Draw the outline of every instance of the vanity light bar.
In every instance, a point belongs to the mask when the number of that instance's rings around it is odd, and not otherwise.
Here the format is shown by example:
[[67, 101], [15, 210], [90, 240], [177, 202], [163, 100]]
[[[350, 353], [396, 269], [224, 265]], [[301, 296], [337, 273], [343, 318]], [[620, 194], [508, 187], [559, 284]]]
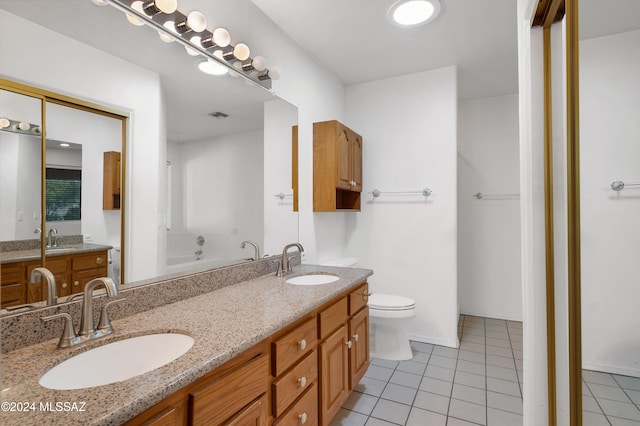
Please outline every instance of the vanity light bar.
[[[185, 47], [190, 54], [200, 55], [229, 69], [229, 73], [243, 78], [249, 82], [271, 92], [272, 79], [278, 79], [278, 73], [273, 70], [269, 70], [264, 67], [264, 58], [257, 56], [252, 59], [249, 55], [249, 49], [244, 43], [239, 43], [234, 46], [230, 44], [225, 46], [217, 45], [212, 41], [216, 39], [213, 32], [206, 30], [197, 33], [190, 27], [173, 30], [175, 23], [181, 24], [188, 21], [188, 16], [183, 14], [178, 10], [168, 14], [160, 12], [149, 16], [140, 7], [134, 7], [134, 3], [140, 0], [102, 0], [104, 1], [127, 15], [148, 25], [159, 32], [162, 38], [171, 41], [176, 41]], [[222, 58], [214, 54], [218, 49], [222, 51]], [[206, 49], [214, 49], [212, 52]]]
[[30, 123], [23, 121], [14, 120], [6, 118], [0, 118], [0, 130], [5, 131], [22, 134], [35, 135], [41, 135], [41, 127], [38, 125]]

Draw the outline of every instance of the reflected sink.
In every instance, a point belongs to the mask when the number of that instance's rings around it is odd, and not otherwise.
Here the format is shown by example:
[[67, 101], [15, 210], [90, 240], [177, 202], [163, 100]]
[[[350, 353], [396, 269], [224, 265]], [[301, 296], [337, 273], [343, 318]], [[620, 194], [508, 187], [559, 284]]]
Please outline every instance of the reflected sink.
[[340, 278], [334, 275], [324, 274], [310, 274], [306, 275], [302, 275], [290, 278], [284, 281], [289, 284], [300, 285], [318, 285], [331, 283], [336, 281]]
[[79, 250], [77, 248], [69, 247], [49, 247], [45, 249], [45, 250], [47, 254], [60, 253], [67, 253]]
[[104, 345], [79, 354], [65, 361], [46, 372], [39, 380], [39, 384], [49, 389], [68, 390], [86, 388], [104, 385], [122, 381], [145, 373], [160, 367], [176, 359], [188, 351], [194, 345], [194, 339], [188, 335], [173, 333], [163, 333], [138, 336]]

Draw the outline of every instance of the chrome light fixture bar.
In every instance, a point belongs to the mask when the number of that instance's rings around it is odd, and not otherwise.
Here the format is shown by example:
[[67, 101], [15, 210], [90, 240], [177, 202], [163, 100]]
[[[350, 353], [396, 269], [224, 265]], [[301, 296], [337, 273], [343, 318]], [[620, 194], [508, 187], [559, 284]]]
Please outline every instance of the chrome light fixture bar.
[[[202, 27], [194, 25], [195, 29], [190, 26], [189, 15], [185, 15], [178, 10], [168, 13], [164, 12], [155, 4], [164, 0], [101, 0], [124, 13], [130, 22], [139, 21], [158, 31], [162, 39], [166, 41], [175, 41], [183, 45], [190, 55], [199, 55], [214, 63], [217, 63], [228, 69], [231, 74], [239, 76], [251, 83], [271, 92], [272, 84], [272, 79], [277, 79], [279, 74], [276, 70], [270, 70], [266, 68], [264, 58], [257, 56], [251, 59], [249, 48], [243, 43], [219, 45], [213, 40], [218, 39], [216, 31], [226, 31], [219, 28], [212, 32], [206, 29], [199, 31]], [[222, 52], [215, 55], [216, 50]], [[197, 17], [204, 19], [202, 15]]]
[[22, 134], [35, 135], [39, 136], [41, 133], [41, 127], [38, 125], [30, 123], [24, 121], [14, 120], [2, 117], [0, 119], [0, 131], [5, 131]]

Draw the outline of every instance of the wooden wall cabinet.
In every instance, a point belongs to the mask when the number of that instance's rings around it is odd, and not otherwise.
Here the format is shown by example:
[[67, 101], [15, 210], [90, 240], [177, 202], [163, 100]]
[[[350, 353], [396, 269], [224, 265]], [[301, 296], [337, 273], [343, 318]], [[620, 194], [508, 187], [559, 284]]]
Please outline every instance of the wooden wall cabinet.
[[108, 152], [104, 152], [104, 163], [103, 186], [103, 210], [116, 210], [120, 209], [121, 199], [120, 195], [121, 185], [120, 170], [121, 172], [121, 156], [120, 152], [110, 151]]
[[341, 211], [359, 211], [362, 187], [362, 137], [336, 120], [313, 123], [313, 168], [314, 184], [313, 195], [314, 211], [318, 212]]

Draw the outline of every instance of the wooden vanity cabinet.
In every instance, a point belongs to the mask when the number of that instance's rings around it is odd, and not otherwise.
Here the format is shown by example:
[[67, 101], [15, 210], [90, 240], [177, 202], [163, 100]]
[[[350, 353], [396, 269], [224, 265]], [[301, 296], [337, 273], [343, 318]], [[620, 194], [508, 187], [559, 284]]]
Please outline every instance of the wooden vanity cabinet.
[[103, 210], [116, 210], [120, 209], [120, 203], [121, 181], [120, 177], [121, 163], [121, 152], [109, 151], [104, 153], [104, 162], [103, 167], [104, 171], [103, 176]]
[[[107, 250], [51, 256], [46, 257], [46, 268], [52, 272], [56, 281], [56, 289], [58, 297], [66, 296], [83, 291], [86, 283], [95, 278], [108, 276], [108, 263]], [[46, 299], [46, 286], [42, 282], [30, 283], [29, 278], [32, 270], [42, 265], [39, 260], [5, 263], [0, 269], [0, 299], [2, 308], [15, 305], [38, 302]]]
[[364, 284], [340, 299], [335, 303], [321, 311], [318, 316], [320, 342], [319, 346], [320, 386], [320, 425], [327, 425], [336, 414], [358, 382], [366, 372], [369, 365], [369, 314], [367, 305], [368, 291], [368, 285]]
[[313, 124], [313, 154], [314, 188], [313, 192], [314, 210], [318, 212], [341, 211], [359, 211], [362, 186], [362, 137], [358, 134], [337, 121], [318, 122]]

